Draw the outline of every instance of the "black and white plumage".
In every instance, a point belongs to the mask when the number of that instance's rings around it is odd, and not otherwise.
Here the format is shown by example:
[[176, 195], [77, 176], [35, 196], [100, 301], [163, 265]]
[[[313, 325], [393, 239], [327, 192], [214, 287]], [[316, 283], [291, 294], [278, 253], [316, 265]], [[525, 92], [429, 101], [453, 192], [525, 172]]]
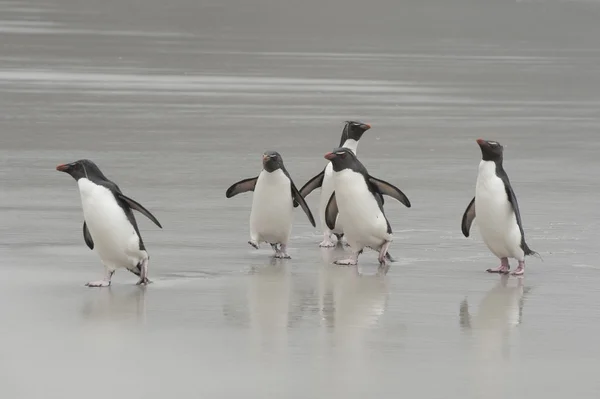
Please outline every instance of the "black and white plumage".
[[328, 202], [325, 215], [327, 225], [330, 229], [334, 229], [338, 214], [344, 218], [344, 233], [353, 253], [350, 259], [338, 261], [334, 263], [346, 265], [357, 265], [358, 257], [366, 246], [379, 252], [379, 261], [382, 267], [386, 267], [386, 259], [390, 260], [388, 249], [393, 237], [391, 226], [383, 211], [384, 200], [383, 194], [396, 199], [407, 207], [411, 206], [410, 202], [402, 191], [389, 183], [369, 175], [368, 171], [351, 150], [346, 148], [338, 148], [324, 156], [332, 162], [333, 171], [334, 191]]
[[516, 195], [510, 183], [508, 176], [503, 167], [503, 147], [498, 142], [478, 139], [477, 142], [482, 152], [482, 159], [479, 165], [475, 196], [466, 209], [463, 215], [461, 226], [462, 231], [465, 237], [469, 237], [470, 229], [474, 219], [477, 218], [477, 222], [483, 241], [493, 254], [501, 259], [501, 265], [494, 269], [488, 269], [487, 272], [508, 274], [510, 269], [508, 258], [518, 259], [518, 268], [511, 274], [516, 275], [524, 275], [525, 263], [525, 256], [537, 254], [526, 244], [523, 226]]
[[300, 205], [314, 228], [315, 224], [313, 216], [308, 206], [296, 187], [284, 165], [281, 155], [274, 151], [268, 151], [263, 154], [263, 169], [257, 177], [242, 180], [230, 186], [226, 192], [226, 197], [230, 198], [238, 194], [250, 191], [254, 191], [250, 221], [250, 245], [258, 249], [261, 242], [266, 242], [271, 244], [277, 258], [290, 258], [287, 252], [287, 247], [292, 228], [293, 216], [293, 208]]
[[[325, 221], [325, 210], [330, 197], [333, 192], [333, 169], [330, 161], [323, 170], [307, 182], [300, 190], [300, 194], [304, 197], [308, 196], [312, 191], [320, 187], [321, 189], [319, 213], [323, 234], [323, 240], [320, 244], [320, 247], [331, 247], [336, 246], [332, 240], [332, 235], [336, 236], [339, 242], [344, 234], [343, 225], [343, 221], [339, 215], [333, 231], [329, 229]], [[352, 150], [355, 154], [357, 153], [358, 143], [364, 132], [371, 128], [370, 124], [354, 121], [346, 121], [342, 133], [340, 141], [340, 146]]]
[[95, 163], [86, 159], [82, 159], [72, 163], [59, 165], [56, 170], [70, 174], [77, 182], [81, 198], [84, 219], [83, 228], [84, 240], [88, 247], [97, 252], [106, 269], [106, 273], [103, 280], [86, 283], [90, 287], [105, 287], [110, 285], [112, 276], [117, 268], [125, 268], [140, 277], [137, 285], [150, 283], [147, 277], [149, 256], [147, 252], [140, 233], [132, 210], [137, 210], [155, 223], [158, 227], [162, 228], [161, 224], [149, 211], [136, 201], [124, 195], [118, 186], [103, 174]]

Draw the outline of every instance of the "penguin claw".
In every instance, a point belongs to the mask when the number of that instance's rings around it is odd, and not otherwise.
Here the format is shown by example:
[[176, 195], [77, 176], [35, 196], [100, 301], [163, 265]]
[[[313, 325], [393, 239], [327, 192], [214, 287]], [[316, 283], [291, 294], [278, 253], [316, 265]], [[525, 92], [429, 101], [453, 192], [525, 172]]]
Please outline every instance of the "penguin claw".
[[334, 264], [341, 265], [349, 266], [350, 265], [357, 265], [358, 263], [358, 261], [353, 259], [345, 259], [343, 260], [338, 260], [334, 261]]
[[259, 249], [259, 246], [257, 242], [252, 240], [251, 240], [247, 242], [249, 243], [248, 244], [255, 248], [255, 249]]
[[509, 274], [510, 270], [508, 269], [504, 269], [500, 267], [495, 269], [490, 269], [492, 268], [485, 270], [489, 273], [493, 273], [504, 274], [506, 275]]
[[152, 281], [147, 278], [142, 278], [135, 284], [138, 285], [147, 285], [152, 283]]
[[86, 283], [85, 286], [90, 287], [108, 287], [112, 284], [111, 283], [110, 281], [101, 280], [99, 281], [95, 281]]
[[273, 256], [276, 258], [281, 259], [291, 259], [291, 256], [286, 253], [279, 253]]
[[323, 240], [319, 245], [319, 247], [326, 248], [328, 248], [335, 247], [335, 243], [334, 243], [330, 240]]

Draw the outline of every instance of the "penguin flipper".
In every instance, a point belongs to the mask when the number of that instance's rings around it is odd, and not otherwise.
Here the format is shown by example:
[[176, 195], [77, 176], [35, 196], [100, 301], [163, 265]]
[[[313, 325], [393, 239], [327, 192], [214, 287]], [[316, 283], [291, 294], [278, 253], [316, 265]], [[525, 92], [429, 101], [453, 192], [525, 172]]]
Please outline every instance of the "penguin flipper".
[[290, 178], [292, 199], [294, 200], [294, 205], [299, 204], [307, 216], [309, 220], [313, 227], [317, 227], [313, 216], [305, 200], [301, 194], [296, 187], [292, 180]]
[[309, 180], [299, 191], [302, 196], [305, 197], [311, 193], [311, 192], [320, 187], [321, 187], [324, 179], [324, 170]]
[[88, 229], [85, 221], [84, 220], [83, 228], [83, 232], [84, 240], [88, 247], [89, 247], [92, 251], [94, 247], [94, 243], [90, 233]]
[[476, 216], [475, 209], [475, 196], [467, 207], [464, 213], [462, 218], [461, 225], [462, 232], [465, 237], [469, 237], [470, 229], [472, 223]]
[[162, 228], [162, 227], [159, 221], [144, 207], [140, 204], [134, 200], [126, 196], [121, 193], [117, 193], [118, 198], [124, 201], [132, 209], [134, 209], [141, 213], [145, 216], [147, 217], [159, 227]]
[[396, 199], [410, 209], [411, 205], [409, 200], [405, 194], [398, 188], [391, 184], [387, 182], [373, 177], [369, 175], [368, 179], [371, 184], [373, 184], [382, 195], [387, 195], [391, 197]]
[[226, 198], [230, 198], [238, 194], [250, 191], [254, 191], [258, 178], [258, 177], [251, 178], [245, 179], [235, 183], [227, 189], [226, 194]]
[[337, 203], [335, 195], [335, 190], [331, 196], [326, 207], [325, 212], [325, 219], [327, 227], [331, 230], [334, 230], [337, 217], [339, 212]]

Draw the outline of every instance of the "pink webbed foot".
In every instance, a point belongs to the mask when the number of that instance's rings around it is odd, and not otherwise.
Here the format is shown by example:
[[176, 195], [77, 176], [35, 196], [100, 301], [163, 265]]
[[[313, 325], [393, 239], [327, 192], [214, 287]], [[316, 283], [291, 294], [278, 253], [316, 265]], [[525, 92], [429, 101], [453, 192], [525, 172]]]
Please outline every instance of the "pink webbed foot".
[[501, 264], [499, 267], [492, 269], [487, 269], [488, 274], [489, 273], [493, 273], [508, 274], [510, 269], [509, 263], [508, 262], [508, 258], [502, 258], [501, 260]]
[[511, 274], [515, 276], [520, 276], [524, 275], [525, 269], [525, 262], [523, 261], [519, 261], [517, 269], [513, 272]]

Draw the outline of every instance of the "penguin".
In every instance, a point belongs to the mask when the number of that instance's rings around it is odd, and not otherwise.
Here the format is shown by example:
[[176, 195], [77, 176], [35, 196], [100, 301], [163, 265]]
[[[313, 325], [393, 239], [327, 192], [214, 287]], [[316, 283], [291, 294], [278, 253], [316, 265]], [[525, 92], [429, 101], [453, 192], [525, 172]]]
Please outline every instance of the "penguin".
[[146, 285], [151, 282], [147, 278], [149, 257], [140, 233], [132, 210], [136, 210], [146, 216], [160, 228], [162, 227], [157, 218], [139, 203], [123, 194], [117, 185], [106, 177], [95, 163], [87, 159], [83, 159], [71, 163], [58, 165], [56, 169], [72, 176], [77, 182], [81, 198], [84, 219], [83, 228], [84, 241], [91, 250], [96, 250], [105, 268], [106, 273], [104, 279], [87, 283], [87, 287], [107, 287], [111, 285], [111, 279], [116, 269], [125, 268], [139, 277], [138, 285]]
[[371, 176], [352, 150], [347, 148], [338, 148], [326, 154], [325, 158], [331, 161], [333, 171], [334, 191], [331, 195], [325, 210], [326, 225], [333, 231], [338, 214], [344, 219], [344, 233], [353, 253], [351, 258], [334, 262], [340, 265], [357, 265], [358, 257], [366, 246], [379, 252], [378, 259], [382, 267], [386, 267], [386, 259], [392, 261], [388, 249], [393, 239], [391, 226], [383, 211], [384, 195], [394, 198], [410, 209], [411, 204], [406, 195], [398, 188], [389, 183]]
[[472, 222], [477, 216], [479, 229], [483, 240], [491, 252], [501, 260], [500, 266], [486, 271], [490, 273], [497, 273], [508, 274], [510, 269], [508, 257], [518, 260], [518, 268], [511, 274], [519, 276], [525, 273], [525, 256], [538, 254], [526, 244], [524, 231], [516, 195], [510, 183], [509, 178], [503, 167], [503, 146], [498, 142], [478, 139], [477, 142], [481, 149], [482, 159], [479, 165], [475, 196], [468, 205], [462, 217], [461, 228], [465, 237], [469, 237]]
[[281, 155], [275, 151], [267, 151], [262, 155], [263, 168], [258, 176], [242, 180], [229, 187], [226, 192], [226, 199], [245, 192], [253, 191], [254, 193], [250, 218], [250, 239], [249, 244], [258, 250], [260, 242], [268, 242], [273, 249], [275, 258], [291, 259], [287, 252], [287, 248], [293, 220], [293, 208], [300, 205], [314, 228], [315, 222], [312, 214], [304, 199], [300, 194], [284, 165]]
[[[323, 231], [323, 241], [318, 245], [321, 247], [334, 247], [335, 245], [332, 239], [332, 235], [336, 236], [339, 244], [343, 235], [343, 221], [338, 217], [333, 231], [328, 228], [325, 221], [325, 210], [328, 201], [333, 191], [333, 178], [332, 180], [333, 171], [331, 162], [329, 162], [323, 170], [307, 182], [300, 190], [300, 194], [305, 198], [314, 190], [321, 187], [320, 205], [319, 214]], [[343, 129], [339, 146], [350, 149], [356, 154], [359, 140], [365, 132], [372, 127], [368, 124], [356, 121], [346, 121]]]

